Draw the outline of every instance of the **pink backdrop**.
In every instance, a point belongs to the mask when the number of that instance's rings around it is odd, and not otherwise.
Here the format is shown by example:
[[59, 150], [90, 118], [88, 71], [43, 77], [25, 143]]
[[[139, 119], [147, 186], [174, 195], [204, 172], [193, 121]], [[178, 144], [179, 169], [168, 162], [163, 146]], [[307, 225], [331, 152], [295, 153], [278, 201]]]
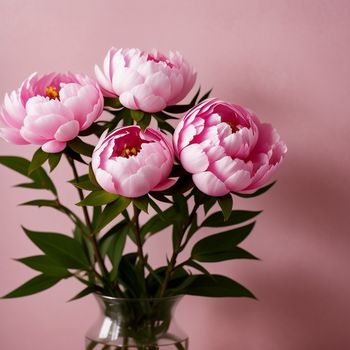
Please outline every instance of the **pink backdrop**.
[[[213, 271], [225, 273], [246, 285], [258, 296], [259, 301], [239, 299], [213, 299], [186, 297], [178, 309], [177, 318], [190, 335], [190, 350], [215, 350], [228, 349], [251, 350], [322, 350], [350, 348], [349, 323], [350, 319], [349, 234], [350, 165], [349, 161], [350, 101], [350, 3], [346, 1], [308, 0], [281, 0], [161, 1], [72, 0], [49, 1], [45, 0], [27, 1], [12, 0], [0, 2], [0, 96], [14, 88], [33, 71], [46, 72], [54, 70], [92, 73], [94, 63], [101, 63], [109, 46], [169, 49], [178, 49], [198, 70], [198, 81], [204, 89], [214, 87], [215, 96], [250, 107], [264, 120], [274, 124], [290, 147], [288, 157], [278, 176], [279, 182], [270, 192], [257, 200], [237, 201], [237, 207], [264, 209], [253, 234], [243, 245], [261, 258], [261, 262], [244, 261], [223, 263], [209, 268]], [[83, 349], [83, 335], [97, 311], [93, 297], [67, 304], [66, 301], [81, 288], [75, 281], [67, 281], [44, 293], [21, 299], [0, 301], [0, 348], [9, 350], [28, 349], [46, 350]], [[20, 224], [38, 230], [48, 229], [69, 232], [70, 226], [50, 211], [19, 207], [18, 203], [38, 197], [38, 193], [10, 187], [24, 179], [1, 166], [1, 187], [0, 294], [4, 294], [32, 276], [33, 272], [11, 259], [38, 253], [19, 228]], [[15, 154], [30, 157], [34, 148], [15, 146], [0, 142], [0, 154]], [[153, 242], [152, 251], [161, 252], [166, 233], [160, 242]], [[63, 183], [67, 168], [57, 170], [55, 178]], [[76, 201], [66, 185], [64, 199]]]

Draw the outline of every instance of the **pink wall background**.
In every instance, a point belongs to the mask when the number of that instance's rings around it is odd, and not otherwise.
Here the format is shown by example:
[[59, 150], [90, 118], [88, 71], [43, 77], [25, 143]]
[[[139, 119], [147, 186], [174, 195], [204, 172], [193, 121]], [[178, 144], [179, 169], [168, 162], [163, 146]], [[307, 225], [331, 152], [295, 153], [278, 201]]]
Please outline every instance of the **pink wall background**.
[[[350, 101], [350, 3], [345, 0], [281, 0], [161, 1], [63, 0], [54, 2], [45, 0], [27, 1], [0, 1], [0, 96], [15, 88], [33, 71], [46, 72], [54, 70], [93, 73], [93, 64], [101, 62], [109, 46], [169, 49], [178, 49], [198, 70], [198, 81], [204, 89], [214, 87], [213, 95], [251, 108], [265, 121], [273, 123], [289, 146], [289, 155], [278, 176], [279, 182], [268, 194], [256, 200], [237, 201], [237, 207], [264, 210], [253, 233], [243, 246], [261, 258], [261, 262], [242, 261], [223, 263], [209, 268], [213, 271], [228, 274], [250, 288], [259, 298], [259, 302], [242, 299], [213, 299], [186, 297], [178, 309], [177, 318], [190, 335], [190, 350], [219, 350], [223, 349], [256, 350], [322, 350], [350, 348], [349, 323], [350, 319], [349, 234], [350, 165], [349, 161]], [[96, 312], [95, 300], [91, 297], [72, 303], [65, 302], [81, 288], [75, 281], [67, 281], [44, 293], [21, 299], [0, 301], [0, 348], [9, 350], [28, 349], [44, 350], [83, 349], [83, 336]], [[39, 193], [11, 187], [24, 179], [1, 166], [1, 175], [0, 294], [6, 293], [34, 275], [30, 270], [11, 259], [35, 254], [38, 250], [24, 237], [19, 224], [38, 230], [48, 229], [69, 232], [70, 226], [53, 212], [16, 206], [21, 202], [38, 197]], [[30, 146], [13, 146], [0, 141], [0, 153], [31, 157], [33, 150]], [[54, 176], [63, 185], [65, 201], [77, 201], [63, 181], [67, 176], [67, 168], [60, 168]], [[157, 254], [162, 253], [166, 235], [159, 241], [154, 241], [150, 249]]]

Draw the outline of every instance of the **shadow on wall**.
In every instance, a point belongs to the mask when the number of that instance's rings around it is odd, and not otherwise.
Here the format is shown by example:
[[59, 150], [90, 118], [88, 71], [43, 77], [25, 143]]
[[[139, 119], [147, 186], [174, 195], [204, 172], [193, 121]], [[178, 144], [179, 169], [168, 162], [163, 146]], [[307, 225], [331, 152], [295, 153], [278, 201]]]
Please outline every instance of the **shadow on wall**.
[[[207, 304], [209, 314], [216, 315], [223, 327], [217, 330], [215, 346], [219, 349], [252, 350], [317, 350], [350, 349], [350, 341], [348, 333], [348, 317], [349, 313], [348, 300], [346, 293], [340, 299], [338, 287], [336, 290], [333, 284], [323, 277], [321, 270], [319, 278], [315, 277], [315, 271], [299, 266], [290, 265], [278, 270], [272, 271], [267, 275], [254, 276], [255, 282], [260, 287], [255, 289], [259, 298], [258, 302], [240, 299], [217, 299]], [[227, 337], [227, 331], [232, 336]]]

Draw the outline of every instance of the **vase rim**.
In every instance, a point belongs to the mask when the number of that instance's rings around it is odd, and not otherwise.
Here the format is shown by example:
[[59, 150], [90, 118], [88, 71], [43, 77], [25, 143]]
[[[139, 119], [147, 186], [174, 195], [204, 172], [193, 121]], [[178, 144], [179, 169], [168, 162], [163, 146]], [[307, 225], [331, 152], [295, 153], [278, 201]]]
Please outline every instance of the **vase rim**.
[[132, 302], [143, 301], [164, 301], [169, 300], [167, 301], [173, 300], [180, 299], [185, 296], [182, 294], [175, 295], [171, 296], [155, 297], [142, 297], [134, 298], [126, 297], [128, 298], [120, 297], [114, 297], [101, 294], [96, 292], [97, 293], [92, 293], [97, 297], [105, 300], [114, 301], [124, 301], [122, 302], [128, 301]]

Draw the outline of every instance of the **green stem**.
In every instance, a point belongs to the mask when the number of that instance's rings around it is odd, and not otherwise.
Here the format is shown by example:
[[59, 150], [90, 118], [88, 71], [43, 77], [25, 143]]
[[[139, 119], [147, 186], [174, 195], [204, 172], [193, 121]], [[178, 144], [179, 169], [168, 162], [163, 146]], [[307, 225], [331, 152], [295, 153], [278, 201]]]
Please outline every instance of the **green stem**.
[[186, 245], [181, 244], [184, 237], [188, 228], [191, 224], [193, 220], [197, 210], [199, 206], [198, 204], [195, 204], [190, 215], [189, 216], [187, 221], [184, 225], [182, 229], [182, 231], [179, 237], [179, 248], [175, 249], [173, 253], [166, 271], [165, 278], [160, 290], [159, 297], [163, 297], [167, 287], [167, 286], [175, 269], [176, 264], [178, 255], [182, 252]]
[[137, 252], [141, 266], [142, 270], [142, 280], [144, 291], [147, 298], [147, 292], [145, 274], [145, 269], [150, 267], [149, 266], [145, 258], [145, 256], [143, 250], [143, 245], [141, 237], [139, 221], [140, 211], [139, 207], [138, 209], [134, 203], [133, 205], [134, 215], [132, 221], [132, 229], [133, 229], [136, 241], [137, 248]]
[[[108, 275], [109, 275], [108, 271], [105, 266], [99, 250], [98, 248], [98, 244], [96, 238], [93, 234], [93, 231], [91, 222], [88, 211], [86, 206], [82, 206], [83, 213], [85, 220], [85, 222], [89, 232], [89, 235], [87, 236], [91, 243], [94, 251], [95, 258], [99, 266], [102, 276], [104, 279], [108, 279]], [[73, 159], [67, 155], [67, 159], [72, 169], [74, 176], [75, 180], [78, 181], [79, 177], [75, 164]], [[77, 188], [80, 200], [81, 201], [84, 199], [83, 190], [79, 188]]]

